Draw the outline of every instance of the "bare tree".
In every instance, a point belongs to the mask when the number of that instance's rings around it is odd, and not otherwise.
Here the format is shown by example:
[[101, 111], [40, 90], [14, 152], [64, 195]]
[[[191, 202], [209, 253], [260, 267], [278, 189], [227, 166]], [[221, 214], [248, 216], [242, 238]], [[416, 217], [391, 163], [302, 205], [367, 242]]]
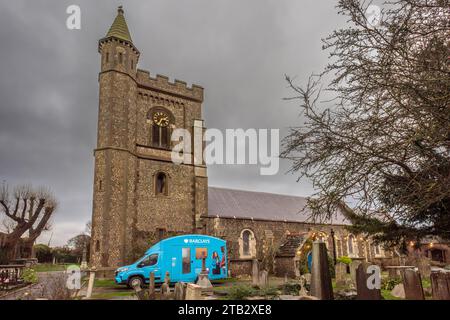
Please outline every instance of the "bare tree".
[[17, 258], [21, 247], [26, 249], [29, 255], [31, 255], [31, 250], [35, 241], [43, 231], [48, 230], [50, 226], [49, 221], [57, 206], [56, 201], [48, 189], [42, 187], [36, 189], [27, 185], [15, 187], [12, 193], [11, 193], [7, 184], [4, 183], [0, 190], [0, 210], [5, 216], [4, 224], [6, 233], [0, 233], [0, 248], [3, 254], [2, 259], [8, 261]]
[[[334, 32], [324, 40], [324, 49], [330, 51], [330, 63], [320, 75], [311, 77], [305, 87], [298, 86], [287, 76], [287, 81], [296, 94], [292, 99], [298, 99], [306, 122], [302, 127], [293, 128], [284, 142], [283, 156], [293, 161], [292, 170], [312, 180], [318, 193], [309, 202], [315, 219], [329, 218], [340, 208], [353, 223], [353, 231], [371, 234], [377, 240], [394, 245], [410, 239], [433, 235], [450, 238], [450, 72], [449, 65], [450, 13], [448, 0], [401, 0], [383, 3], [378, 26], [371, 24], [365, 12], [369, 4], [359, 0], [340, 0], [338, 4], [339, 13], [348, 17], [348, 26]], [[325, 102], [322, 98], [324, 94], [330, 95]]]

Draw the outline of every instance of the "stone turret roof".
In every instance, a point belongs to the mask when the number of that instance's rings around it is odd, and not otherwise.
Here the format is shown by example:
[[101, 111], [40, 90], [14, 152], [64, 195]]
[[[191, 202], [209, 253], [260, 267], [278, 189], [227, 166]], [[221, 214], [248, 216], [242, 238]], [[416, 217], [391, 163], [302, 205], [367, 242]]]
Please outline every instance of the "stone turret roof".
[[118, 13], [106, 36], [106, 38], [110, 37], [114, 37], [132, 43], [132, 39], [124, 16], [124, 11], [121, 5], [118, 8]]
[[[231, 218], [241, 218], [260, 220], [313, 223], [310, 219], [310, 211], [307, 207], [307, 198], [295, 196], [258, 192], [209, 187], [208, 190], [208, 216], [212, 217]], [[337, 212], [330, 220], [322, 221], [323, 224], [350, 225], [350, 222], [345, 218], [341, 212]]]

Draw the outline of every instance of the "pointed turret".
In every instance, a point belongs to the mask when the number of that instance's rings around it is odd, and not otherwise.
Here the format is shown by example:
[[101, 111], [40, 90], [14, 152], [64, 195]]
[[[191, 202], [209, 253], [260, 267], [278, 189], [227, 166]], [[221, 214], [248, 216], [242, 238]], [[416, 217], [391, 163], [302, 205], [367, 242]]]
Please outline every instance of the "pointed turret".
[[122, 6], [118, 6], [118, 13], [106, 36], [106, 38], [111, 37], [115, 37], [122, 40], [128, 41], [132, 43], [132, 39], [124, 16], [124, 11]]
[[118, 71], [129, 74], [131, 77], [136, 78], [137, 66], [140, 54], [138, 49], [134, 46], [126, 20], [125, 20], [123, 7], [119, 5], [117, 15], [109, 30], [104, 38], [100, 39], [98, 48], [99, 52], [102, 56], [101, 71], [104, 72], [112, 70]]

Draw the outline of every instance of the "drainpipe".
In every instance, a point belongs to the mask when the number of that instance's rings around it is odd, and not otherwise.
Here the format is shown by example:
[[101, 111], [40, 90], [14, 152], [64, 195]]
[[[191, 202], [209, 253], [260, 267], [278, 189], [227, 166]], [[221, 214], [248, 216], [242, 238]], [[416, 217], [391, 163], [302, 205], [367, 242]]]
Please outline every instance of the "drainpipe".
[[333, 246], [333, 253], [334, 265], [338, 264], [337, 263], [336, 245], [335, 238], [335, 234], [333, 229], [331, 229], [332, 242]]

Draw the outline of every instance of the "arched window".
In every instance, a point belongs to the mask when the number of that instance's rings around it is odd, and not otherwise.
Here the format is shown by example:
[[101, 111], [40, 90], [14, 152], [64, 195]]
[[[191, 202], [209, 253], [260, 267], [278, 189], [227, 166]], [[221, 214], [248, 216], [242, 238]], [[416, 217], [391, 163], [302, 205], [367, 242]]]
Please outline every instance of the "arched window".
[[243, 258], [252, 258], [256, 257], [256, 241], [254, 235], [252, 231], [248, 229], [244, 229], [241, 233], [241, 235], [239, 239], [239, 247], [240, 257]]
[[154, 110], [150, 111], [148, 117], [152, 124], [151, 137], [151, 142], [152, 146], [160, 148], [164, 148], [166, 149], [170, 148], [170, 127], [172, 120], [170, 113], [165, 110], [161, 108], [155, 108]]
[[358, 252], [357, 243], [356, 237], [353, 235], [349, 235], [347, 240], [348, 254], [350, 256], [354, 256], [352, 257], [358, 256]]
[[160, 172], [156, 175], [155, 182], [155, 191], [156, 195], [166, 195], [168, 194], [167, 177], [165, 173], [161, 172]]
[[342, 243], [340, 239], [337, 239], [336, 242], [336, 251], [337, 257], [341, 257], [343, 255], [342, 252]]
[[251, 234], [249, 230], [245, 230], [242, 237], [243, 239], [243, 254], [246, 255], [250, 255], [250, 240]]

